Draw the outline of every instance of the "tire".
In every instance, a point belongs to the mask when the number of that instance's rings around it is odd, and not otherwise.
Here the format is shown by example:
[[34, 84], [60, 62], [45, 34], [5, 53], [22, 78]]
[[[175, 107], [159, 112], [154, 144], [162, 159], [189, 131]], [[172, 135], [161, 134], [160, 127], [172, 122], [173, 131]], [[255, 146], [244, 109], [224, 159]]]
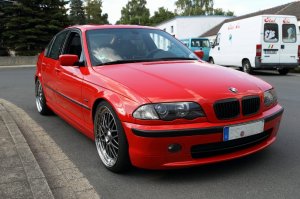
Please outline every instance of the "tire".
[[242, 64], [242, 68], [245, 73], [252, 74], [253, 72], [253, 68], [252, 70], [251, 65], [249, 61], [250, 60], [244, 60]]
[[94, 131], [96, 148], [99, 156], [104, 166], [109, 170], [113, 172], [118, 173], [123, 172], [129, 169], [130, 165], [128, 150], [128, 144], [125, 133], [123, 129], [122, 125], [117, 115], [113, 109], [110, 104], [105, 101], [98, 104], [95, 114], [94, 121]]
[[209, 58], [209, 63], [214, 64], [214, 60], [211, 56], [211, 58]]
[[278, 69], [279, 74], [282, 75], [287, 75], [289, 71], [289, 69]]
[[35, 97], [36, 105], [38, 112], [42, 115], [48, 115], [52, 112], [51, 111], [48, 107], [46, 103], [46, 99], [43, 91], [42, 85], [40, 81], [41, 80], [37, 80], [35, 84]]

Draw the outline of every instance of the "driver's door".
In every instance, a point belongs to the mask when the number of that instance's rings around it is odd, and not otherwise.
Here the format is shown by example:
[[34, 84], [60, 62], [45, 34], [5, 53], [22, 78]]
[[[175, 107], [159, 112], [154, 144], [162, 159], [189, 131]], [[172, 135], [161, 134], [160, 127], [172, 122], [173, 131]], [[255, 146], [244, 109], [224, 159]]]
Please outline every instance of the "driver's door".
[[[84, 107], [82, 97], [82, 87], [83, 75], [80, 69], [85, 66], [79, 66], [80, 60], [79, 63], [74, 66], [63, 66], [58, 64], [56, 68], [57, 74], [57, 104], [63, 109], [64, 113], [74, 120], [75, 120], [79, 123], [81, 123], [83, 119], [83, 115], [82, 110]], [[62, 54], [71, 54], [76, 55], [80, 58], [83, 59], [81, 36], [80, 32], [76, 30], [70, 32], [67, 39], [64, 49]]]

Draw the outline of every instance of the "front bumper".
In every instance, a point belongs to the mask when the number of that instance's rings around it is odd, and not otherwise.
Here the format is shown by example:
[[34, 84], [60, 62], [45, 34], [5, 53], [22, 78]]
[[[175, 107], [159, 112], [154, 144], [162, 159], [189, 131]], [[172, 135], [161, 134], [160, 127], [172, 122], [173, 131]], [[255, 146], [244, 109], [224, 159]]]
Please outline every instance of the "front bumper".
[[[247, 119], [233, 122], [215, 123], [204, 122], [204, 123], [189, 124], [152, 126], [148, 125], [141, 125], [123, 122], [123, 126], [128, 140], [131, 163], [135, 166], [148, 169], [165, 169], [187, 167], [218, 162], [228, 160], [245, 156], [264, 149], [275, 141], [281, 118], [284, 109], [279, 105], [276, 106], [258, 116]], [[252, 122], [253, 121], [264, 120], [264, 133], [268, 133], [268, 136], [259, 142], [239, 148], [235, 150], [222, 151], [222, 153], [195, 158], [192, 152], [192, 148], [196, 146], [219, 145], [224, 144], [223, 139], [223, 127], [233, 125]], [[168, 146], [172, 144], [180, 144], [182, 149], [178, 152], [168, 152]], [[237, 140], [242, 140], [245, 138], [241, 138]]]

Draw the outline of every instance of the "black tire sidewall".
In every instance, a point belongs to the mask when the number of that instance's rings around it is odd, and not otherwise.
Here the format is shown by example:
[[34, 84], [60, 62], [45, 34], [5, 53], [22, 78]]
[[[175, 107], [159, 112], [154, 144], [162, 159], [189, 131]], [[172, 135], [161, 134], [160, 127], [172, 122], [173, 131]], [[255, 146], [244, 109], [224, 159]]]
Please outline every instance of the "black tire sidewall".
[[243, 60], [242, 68], [245, 73], [252, 74], [253, 71], [252, 70], [251, 65], [249, 61], [250, 60], [245, 60], [244, 62]]

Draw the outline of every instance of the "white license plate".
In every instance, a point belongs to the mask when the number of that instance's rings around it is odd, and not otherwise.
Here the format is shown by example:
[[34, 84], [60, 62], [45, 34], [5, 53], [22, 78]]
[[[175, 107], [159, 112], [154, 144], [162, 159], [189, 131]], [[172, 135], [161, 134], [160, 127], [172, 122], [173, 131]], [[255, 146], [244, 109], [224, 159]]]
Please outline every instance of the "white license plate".
[[265, 54], [277, 54], [277, 51], [273, 50], [275, 51], [271, 50], [267, 50], [269, 51], [265, 51]]
[[224, 127], [223, 132], [223, 141], [227, 141], [241, 138], [257, 134], [262, 133], [264, 129], [264, 121], [262, 120], [263, 121], [258, 121], [250, 123], [232, 126], [230, 126]]

